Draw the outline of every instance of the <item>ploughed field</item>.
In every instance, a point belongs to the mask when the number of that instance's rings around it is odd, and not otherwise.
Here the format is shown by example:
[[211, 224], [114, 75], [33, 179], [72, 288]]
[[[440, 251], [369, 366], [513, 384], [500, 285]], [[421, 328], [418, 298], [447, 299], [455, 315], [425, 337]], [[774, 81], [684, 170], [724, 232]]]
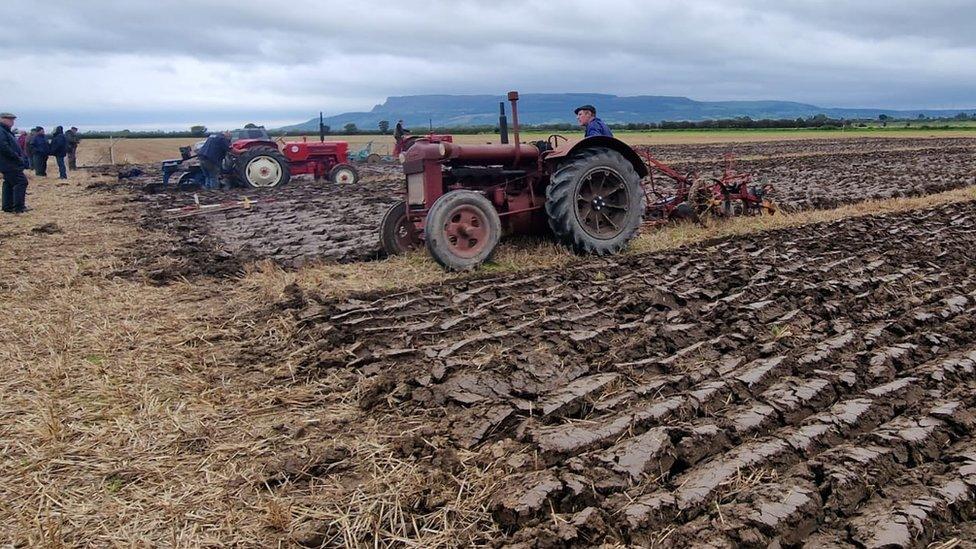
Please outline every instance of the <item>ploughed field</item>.
[[[869, 199], [880, 199], [930, 194], [976, 183], [976, 140], [962, 141], [958, 144], [912, 149], [897, 149], [837, 150], [825, 146], [826, 152], [765, 158], [757, 158], [735, 162], [734, 167], [737, 171], [753, 174], [756, 183], [769, 183], [775, 187], [773, 198], [783, 209], [790, 211], [831, 208]], [[711, 169], [716, 163], [696, 161], [676, 164], [679, 171], [720, 174]]]
[[687, 144], [669, 144], [647, 145], [655, 154], [668, 161], [689, 161], [721, 159], [726, 153], [733, 153], [736, 157], [745, 159], [761, 157], [786, 156], [798, 156], [818, 154], [857, 153], [868, 153], [880, 151], [934, 149], [971, 148], [976, 147], [974, 138], [953, 137], [949, 138], [897, 138], [883, 139], [873, 138], [813, 139], [800, 142], [783, 140], [773, 141], [748, 141], [729, 143]]
[[[155, 167], [146, 167], [146, 174], [133, 181], [138, 186], [145, 185], [154, 192], [142, 192], [139, 198], [147, 204], [150, 226], [169, 228], [174, 235], [189, 242], [172, 248], [170, 255], [198, 249], [201, 240], [218, 253], [242, 260], [269, 259], [286, 266], [295, 266], [314, 260], [345, 262], [368, 260], [379, 256], [378, 227], [383, 214], [404, 193], [398, 165], [360, 165], [361, 183], [349, 188], [299, 177], [281, 189], [261, 190], [197, 191], [201, 203], [208, 204], [247, 197], [266, 201], [249, 210], [235, 209], [173, 219], [162, 210], [192, 204], [193, 193], [159, 189], [160, 174]], [[693, 145], [662, 145], [650, 147], [654, 155], [683, 172], [697, 171], [705, 176], [720, 172], [725, 151], [743, 158], [734, 164], [737, 170], [754, 174], [756, 182], [772, 184], [775, 188], [773, 199], [785, 210], [828, 208], [863, 200], [928, 194], [975, 183], [976, 177], [976, 138], [920, 139], [840, 139]], [[669, 193], [669, 180], [657, 179], [660, 192]], [[189, 260], [191, 270], [200, 262]]]
[[[854, 218], [658, 253], [585, 261], [561, 270], [537, 271], [343, 299], [321, 298], [307, 292], [277, 306], [291, 308], [300, 328], [288, 346], [300, 377], [332, 380], [335, 394], [359, 394], [360, 415], [372, 418], [394, 442], [396, 457], [429, 472], [422, 501], [407, 501], [403, 535], [417, 537], [430, 517], [447, 516], [470, 475], [489, 475], [496, 481], [486, 499], [492, 524], [458, 533], [460, 542], [536, 546], [589, 545], [607, 542], [693, 546], [908, 547], [953, 538], [976, 511], [976, 315], [976, 203], [964, 202], [915, 211]], [[323, 524], [311, 543], [343, 543], [338, 526]], [[334, 434], [355, 437], [355, 418]], [[346, 487], [348, 498], [360, 494], [356, 486]]]

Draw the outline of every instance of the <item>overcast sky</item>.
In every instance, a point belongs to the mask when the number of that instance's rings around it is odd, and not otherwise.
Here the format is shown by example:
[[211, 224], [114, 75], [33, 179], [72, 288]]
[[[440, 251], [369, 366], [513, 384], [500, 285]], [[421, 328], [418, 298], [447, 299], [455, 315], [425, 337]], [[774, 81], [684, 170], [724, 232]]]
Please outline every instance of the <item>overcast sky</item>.
[[307, 120], [318, 114], [368, 110], [388, 96], [433, 93], [462, 94], [520, 92], [593, 92], [623, 95], [677, 95], [699, 100], [773, 99], [799, 101], [826, 107], [931, 108], [976, 108], [976, 8], [961, 0], [875, 0], [835, 1], [747, 0], [727, 1], [425, 0], [421, 2], [217, 0], [2, 0], [0, 110], [16, 111], [24, 124], [71, 124], [89, 127], [181, 129], [200, 122], [213, 128], [238, 126], [247, 121], [276, 125]]

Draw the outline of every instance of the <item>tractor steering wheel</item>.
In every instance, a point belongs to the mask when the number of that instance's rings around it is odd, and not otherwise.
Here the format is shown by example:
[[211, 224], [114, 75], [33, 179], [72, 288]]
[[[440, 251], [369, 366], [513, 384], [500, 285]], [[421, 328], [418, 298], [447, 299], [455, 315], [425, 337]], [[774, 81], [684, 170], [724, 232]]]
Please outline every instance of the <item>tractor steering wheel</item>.
[[568, 142], [568, 140], [565, 136], [558, 134], [552, 134], [547, 138], [547, 142], [553, 150], [558, 148], [559, 141], [561, 138], [564, 142]]

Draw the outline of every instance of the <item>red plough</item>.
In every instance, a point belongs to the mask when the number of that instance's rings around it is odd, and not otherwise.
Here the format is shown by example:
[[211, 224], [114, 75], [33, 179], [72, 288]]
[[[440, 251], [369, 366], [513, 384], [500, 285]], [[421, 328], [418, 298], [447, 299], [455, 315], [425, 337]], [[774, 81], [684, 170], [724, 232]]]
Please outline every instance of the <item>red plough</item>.
[[[695, 171], [684, 175], [655, 158], [648, 147], [641, 146], [634, 149], [648, 165], [649, 173], [642, 184], [646, 202], [645, 223], [655, 224], [684, 219], [694, 219], [704, 223], [709, 216], [722, 217], [769, 214], [776, 212], [776, 206], [769, 198], [774, 189], [768, 184], [754, 185], [751, 174], [736, 172], [733, 167], [733, 154], [726, 154], [724, 170], [721, 178], [702, 179]], [[674, 193], [666, 194], [658, 189], [656, 180], [660, 180], [662, 176], [675, 182]]]

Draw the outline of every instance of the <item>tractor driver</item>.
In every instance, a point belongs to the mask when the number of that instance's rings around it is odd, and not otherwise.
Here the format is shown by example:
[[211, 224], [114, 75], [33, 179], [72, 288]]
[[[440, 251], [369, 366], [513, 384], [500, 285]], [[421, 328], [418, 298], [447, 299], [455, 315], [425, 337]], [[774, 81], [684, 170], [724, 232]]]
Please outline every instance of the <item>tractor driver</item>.
[[395, 145], [394, 152], [394, 156], [398, 155], [402, 150], [402, 146], [405, 135], [411, 133], [411, 132], [403, 127], [403, 120], [399, 119], [395, 127], [394, 133]]
[[596, 108], [589, 104], [578, 107], [574, 110], [578, 121], [581, 126], [585, 127], [585, 133], [584, 137], [601, 136], [613, 137], [613, 133], [605, 123], [600, 118], [596, 117]]
[[227, 131], [219, 133], [209, 136], [197, 153], [200, 163], [205, 175], [205, 188], [210, 189], [216, 189], [220, 187], [220, 167], [225, 156], [230, 146], [231, 132]]

